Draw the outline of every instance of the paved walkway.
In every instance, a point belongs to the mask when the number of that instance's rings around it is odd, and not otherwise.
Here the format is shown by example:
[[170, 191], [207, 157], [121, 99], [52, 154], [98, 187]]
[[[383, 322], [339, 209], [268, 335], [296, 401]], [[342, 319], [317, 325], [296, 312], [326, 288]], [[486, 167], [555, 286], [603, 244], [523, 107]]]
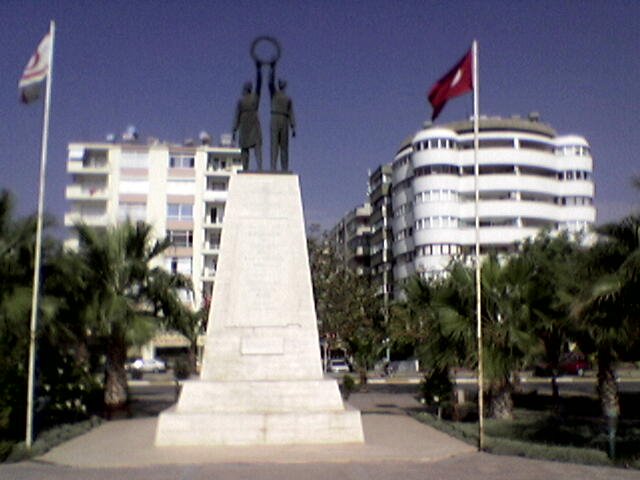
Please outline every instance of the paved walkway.
[[155, 447], [153, 443], [156, 421], [155, 417], [112, 421], [57, 447], [34, 461], [0, 466], [0, 479], [84, 479], [137, 479], [146, 480], [183, 479], [187, 480], [204, 479], [242, 480], [247, 479], [359, 480], [364, 479], [428, 479], [457, 480], [461, 478], [503, 480], [555, 479], [570, 480], [640, 479], [640, 472], [496, 456], [478, 453], [470, 446], [416, 421], [406, 414], [407, 409], [419, 407], [410, 393], [375, 392], [352, 395], [351, 403], [361, 410], [366, 441], [364, 445], [318, 446], [218, 447]]

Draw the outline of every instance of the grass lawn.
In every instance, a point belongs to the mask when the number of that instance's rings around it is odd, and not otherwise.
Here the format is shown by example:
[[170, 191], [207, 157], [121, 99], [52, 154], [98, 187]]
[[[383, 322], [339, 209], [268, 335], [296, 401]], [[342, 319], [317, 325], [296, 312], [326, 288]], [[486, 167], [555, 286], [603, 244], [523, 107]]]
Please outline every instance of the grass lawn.
[[[514, 395], [515, 406], [514, 420], [505, 420], [485, 419], [485, 442], [486, 450], [492, 453], [594, 465], [607, 465], [626, 466], [640, 469], [640, 394], [621, 396], [622, 410], [623, 414], [618, 425], [616, 439], [616, 459], [612, 462], [607, 455], [609, 445], [606, 425], [599, 416], [599, 405], [596, 399], [581, 397], [563, 398], [560, 411], [554, 412], [549, 396], [539, 395]], [[475, 418], [459, 422], [439, 419], [431, 413], [423, 412], [415, 415], [419, 420], [466, 442], [477, 446], [478, 438], [477, 409]]]

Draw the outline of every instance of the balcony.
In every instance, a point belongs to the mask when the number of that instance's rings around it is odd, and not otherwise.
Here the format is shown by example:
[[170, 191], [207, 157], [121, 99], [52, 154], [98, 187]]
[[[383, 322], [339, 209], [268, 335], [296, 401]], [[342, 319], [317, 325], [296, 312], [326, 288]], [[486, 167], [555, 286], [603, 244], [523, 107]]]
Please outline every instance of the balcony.
[[216, 268], [212, 266], [208, 266], [207, 268], [206, 265], [203, 269], [202, 275], [202, 279], [205, 281], [214, 279], [216, 274]]
[[73, 185], [66, 186], [65, 196], [67, 200], [74, 201], [104, 201], [108, 200], [108, 189], [104, 186]]
[[222, 219], [218, 218], [212, 220], [208, 215], [204, 220], [203, 223], [205, 229], [209, 229], [218, 230], [222, 228]]
[[65, 214], [64, 219], [64, 226], [73, 226], [78, 223], [83, 223], [90, 226], [104, 226], [108, 224], [108, 216], [105, 214], [83, 214], [75, 212]]
[[220, 242], [218, 241], [220, 240], [212, 242], [206, 241], [203, 244], [203, 253], [206, 254], [211, 255], [215, 255], [219, 254]]
[[84, 160], [69, 160], [67, 164], [67, 169], [68, 173], [75, 174], [94, 174], [96, 175], [109, 174], [109, 163], [105, 160], [101, 161], [101, 160], [90, 161]]

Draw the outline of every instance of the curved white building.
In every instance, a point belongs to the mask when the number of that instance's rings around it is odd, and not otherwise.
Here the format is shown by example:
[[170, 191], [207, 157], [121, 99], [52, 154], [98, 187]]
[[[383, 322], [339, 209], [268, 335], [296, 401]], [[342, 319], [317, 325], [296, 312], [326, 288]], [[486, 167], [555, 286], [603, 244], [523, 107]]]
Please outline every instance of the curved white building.
[[[543, 228], [575, 232], [588, 230], [595, 223], [593, 164], [588, 142], [581, 136], [558, 136], [552, 128], [540, 122], [535, 114], [528, 118], [486, 118], [480, 120], [479, 147], [478, 211], [480, 224], [479, 237], [482, 251], [511, 251], [524, 239], [534, 236]], [[454, 255], [473, 253], [475, 246], [475, 206], [473, 124], [470, 120], [443, 125], [427, 126], [403, 142], [393, 162], [393, 185], [392, 189], [394, 280], [400, 282], [417, 272], [427, 276], [436, 275], [444, 269]]]

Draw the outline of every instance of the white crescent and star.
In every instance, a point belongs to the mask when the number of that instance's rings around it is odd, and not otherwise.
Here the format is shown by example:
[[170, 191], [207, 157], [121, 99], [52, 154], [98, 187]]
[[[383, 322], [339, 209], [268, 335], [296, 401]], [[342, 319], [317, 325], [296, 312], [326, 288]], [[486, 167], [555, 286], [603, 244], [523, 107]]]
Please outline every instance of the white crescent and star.
[[460, 81], [462, 77], [463, 70], [464, 69], [460, 68], [456, 71], [456, 73], [452, 80], [450, 84], [450, 88], [451, 88], [457, 85]]

